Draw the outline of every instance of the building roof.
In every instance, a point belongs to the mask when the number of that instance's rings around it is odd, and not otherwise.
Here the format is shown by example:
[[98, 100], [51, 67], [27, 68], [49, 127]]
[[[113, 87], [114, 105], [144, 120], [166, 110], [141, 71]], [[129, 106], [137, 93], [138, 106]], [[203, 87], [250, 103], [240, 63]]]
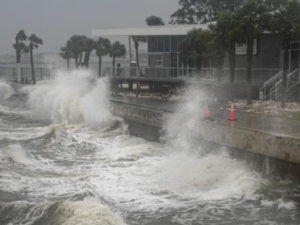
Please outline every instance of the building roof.
[[92, 31], [92, 35], [95, 36], [152, 36], [173, 35], [186, 35], [188, 31], [189, 31], [195, 28], [200, 29], [198, 28], [206, 29], [208, 28], [208, 24], [197, 24], [193, 25], [183, 25], [161, 26], [154, 26], [139, 28], [117, 28], [97, 29], [93, 29]]

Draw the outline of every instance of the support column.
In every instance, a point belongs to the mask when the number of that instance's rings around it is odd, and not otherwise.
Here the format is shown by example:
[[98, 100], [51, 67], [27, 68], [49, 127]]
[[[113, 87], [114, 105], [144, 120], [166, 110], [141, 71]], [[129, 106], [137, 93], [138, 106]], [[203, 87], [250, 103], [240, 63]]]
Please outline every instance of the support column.
[[140, 87], [140, 82], [137, 82], [136, 85], [136, 96], [138, 99]]
[[133, 89], [133, 85], [132, 81], [129, 81], [128, 85], [129, 89], [129, 91], [132, 91]]
[[129, 67], [131, 67], [131, 36], [129, 36]]

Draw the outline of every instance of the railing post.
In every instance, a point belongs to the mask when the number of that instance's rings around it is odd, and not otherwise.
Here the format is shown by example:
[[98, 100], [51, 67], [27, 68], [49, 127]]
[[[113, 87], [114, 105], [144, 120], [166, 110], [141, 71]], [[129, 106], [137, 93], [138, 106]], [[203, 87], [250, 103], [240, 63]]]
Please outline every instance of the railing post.
[[21, 68], [21, 81], [23, 77], [23, 68]]
[[13, 80], [17, 79], [16, 78], [15, 68], [13, 68]]
[[41, 80], [43, 80], [43, 68], [41, 68]]

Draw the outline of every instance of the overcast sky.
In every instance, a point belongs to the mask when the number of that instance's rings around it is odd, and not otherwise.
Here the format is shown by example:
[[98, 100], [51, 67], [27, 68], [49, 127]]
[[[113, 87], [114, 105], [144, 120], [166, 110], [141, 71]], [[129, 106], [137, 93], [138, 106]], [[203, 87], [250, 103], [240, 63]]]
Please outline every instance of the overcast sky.
[[[60, 47], [64, 45], [67, 39], [74, 34], [79, 34], [91, 37], [91, 30], [97, 28], [122, 27], [136, 27], [145, 26], [145, 20], [148, 16], [153, 15], [161, 17], [167, 25], [170, 20], [170, 15], [179, 8], [178, 0], [0, 0], [0, 54], [13, 53], [12, 45], [16, 34], [20, 29], [24, 29], [27, 35], [34, 33], [44, 40], [44, 45], [39, 48], [38, 52], [58, 52]], [[125, 44], [129, 41], [124, 40]]]

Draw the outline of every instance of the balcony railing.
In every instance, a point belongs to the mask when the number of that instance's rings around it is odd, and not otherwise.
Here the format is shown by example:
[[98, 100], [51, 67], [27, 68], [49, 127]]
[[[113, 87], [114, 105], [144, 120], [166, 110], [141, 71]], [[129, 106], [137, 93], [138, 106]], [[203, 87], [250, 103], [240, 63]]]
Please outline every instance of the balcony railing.
[[[0, 79], [14, 81], [17, 79], [17, 69], [12, 67], [0, 67]], [[50, 77], [50, 70], [47, 68], [35, 68], [34, 71], [35, 71], [35, 75], [36, 81], [47, 79], [51, 78]], [[31, 68], [20, 68], [21, 76], [21, 82], [27, 83], [25, 82], [31, 83], [32, 81], [32, 72]]]
[[[156, 80], [170, 80], [195, 78], [213, 80], [217, 79], [217, 68], [203, 68], [199, 70], [195, 68], [179, 68], [157, 67], [107, 67], [101, 76], [106, 76], [114, 78], [142, 79], [149, 80], [147, 79]], [[265, 68], [261, 69], [252, 69], [252, 84], [262, 84], [270, 79], [281, 71], [280, 69], [268, 69]], [[235, 71], [234, 83], [247, 83], [247, 69], [241, 68], [236, 68]], [[221, 73], [220, 78], [222, 82], [227, 83], [229, 82], [230, 74], [229, 68], [224, 68]]]

